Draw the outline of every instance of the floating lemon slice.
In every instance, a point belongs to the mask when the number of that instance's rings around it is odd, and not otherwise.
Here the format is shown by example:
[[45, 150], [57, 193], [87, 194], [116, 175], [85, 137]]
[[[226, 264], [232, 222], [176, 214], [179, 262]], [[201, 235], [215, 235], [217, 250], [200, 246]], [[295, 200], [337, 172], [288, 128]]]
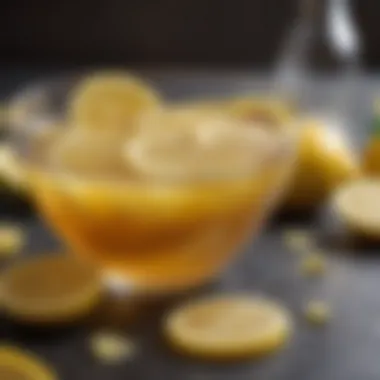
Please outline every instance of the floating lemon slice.
[[333, 206], [338, 215], [347, 227], [354, 232], [373, 238], [380, 238], [380, 180], [373, 178], [363, 178], [347, 183], [336, 191], [333, 198]]
[[1, 296], [4, 309], [12, 318], [29, 323], [41, 323], [70, 322], [85, 315], [97, 304], [101, 297], [101, 287], [96, 271], [84, 263], [65, 255], [50, 255], [29, 259], [19, 262], [7, 269], [2, 278]]
[[57, 377], [53, 370], [49, 368], [46, 364], [32, 354], [15, 347], [0, 345], [0, 379], [5, 380], [57, 380]]
[[242, 295], [233, 295], [229, 296], [220, 296], [202, 299], [180, 307], [169, 314], [165, 322], [165, 332], [170, 343], [179, 350], [189, 354], [212, 359], [237, 359], [245, 357], [268, 354], [277, 350], [285, 343], [291, 332], [291, 320], [288, 312], [279, 305], [269, 300]]
[[69, 106], [69, 111], [70, 119], [74, 125], [82, 126], [92, 129], [131, 128], [131, 126], [142, 113], [158, 108], [160, 103], [158, 95], [146, 84], [136, 77], [127, 74], [116, 72], [106, 72], [93, 75], [85, 79], [75, 90]]
[[160, 133], [148, 132], [140, 134], [126, 143], [124, 150], [124, 156], [127, 163], [135, 167], [137, 171], [149, 178], [193, 180], [197, 179], [224, 178], [231, 175], [238, 177], [243, 174], [248, 175], [265, 160], [275, 144], [269, 132], [259, 128], [250, 128], [228, 119], [202, 118], [192, 124], [188, 119], [190, 128], [175, 128], [161, 129]]
[[121, 152], [125, 135], [124, 131], [114, 130], [101, 130], [94, 132], [90, 130], [82, 129], [69, 129], [49, 148], [49, 163], [55, 168], [77, 174], [93, 176], [103, 176], [112, 174], [113, 171], [117, 171], [120, 167], [124, 170], [123, 160]]

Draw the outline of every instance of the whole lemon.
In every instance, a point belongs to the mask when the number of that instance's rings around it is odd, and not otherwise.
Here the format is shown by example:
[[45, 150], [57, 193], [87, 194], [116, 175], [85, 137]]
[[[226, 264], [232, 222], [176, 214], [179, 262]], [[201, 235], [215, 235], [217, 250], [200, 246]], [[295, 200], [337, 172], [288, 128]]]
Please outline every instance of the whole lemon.
[[298, 159], [297, 164], [284, 205], [286, 209], [306, 211], [318, 205], [342, 183], [359, 175], [359, 164], [357, 159], [343, 135], [341, 135], [333, 128], [320, 120], [314, 119], [305, 120], [301, 133], [298, 150]]

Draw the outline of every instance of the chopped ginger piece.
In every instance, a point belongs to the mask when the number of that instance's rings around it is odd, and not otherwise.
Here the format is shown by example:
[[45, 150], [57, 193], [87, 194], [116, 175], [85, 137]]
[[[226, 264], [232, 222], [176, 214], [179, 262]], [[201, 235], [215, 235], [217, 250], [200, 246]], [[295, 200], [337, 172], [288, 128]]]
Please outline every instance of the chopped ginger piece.
[[135, 354], [136, 348], [135, 344], [129, 339], [119, 334], [110, 332], [100, 332], [93, 335], [91, 339], [91, 348], [95, 356], [103, 362], [109, 363], [113, 363], [118, 362], [125, 359], [129, 359]]
[[25, 242], [25, 238], [22, 229], [16, 226], [8, 225], [2, 225], [0, 228], [0, 257], [8, 257], [18, 253], [23, 246]]
[[307, 305], [305, 309], [305, 315], [308, 321], [313, 324], [318, 325], [326, 324], [329, 320], [331, 317], [330, 309], [326, 303], [322, 301], [312, 301], [307, 304]]
[[312, 253], [304, 257], [301, 263], [301, 265], [300, 269], [302, 274], [309, 277], [312, 276], [316, 276], [320, 275], [324, 273], [326, 269], [326, 262], [324, 258], [321, 254], [317, 253]]
[[308, 250], [312, 248], [314, 242], [312, 236], [310, 232], [302, 229], [293, 229], [284, 231], [283, 237], [285, 244], [288, 248], [297, 253], [303, 253]]

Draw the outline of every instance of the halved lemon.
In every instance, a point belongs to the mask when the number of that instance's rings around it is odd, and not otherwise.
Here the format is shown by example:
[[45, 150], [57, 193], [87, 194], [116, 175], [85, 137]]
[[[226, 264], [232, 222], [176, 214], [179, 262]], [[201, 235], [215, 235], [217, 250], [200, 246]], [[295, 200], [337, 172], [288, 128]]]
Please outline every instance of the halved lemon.
[[104, 129], [129, 128], [142, 113], [158, 108], [160, 104], [159, 97], [154, 90], [142, 81], [134, 76], [121, 72], [115, 72], [111, 71], [97, 73], [86, 78], [82, 81], [74, 91], [69, 106], [69, 117], [73, 125], [93, 129]]
[[380, 238], [380, 179], [372, 178], [363, 178], [347, 183], [338, 189], [334, 195], [332, 201], [334, 209], [344, 224], [353, 232], [376, 239]]
[[57, 376], [53, 370], [46, 364], [34, 355], [16, 347], [4, 345], [0, 345], [0, 379], [5, 380], [57, 380]]
[[254, 297], [247, 295], [224, 295], [204, 298], [181, 306], [170, 313], [165, 321], [165, 334], [172, 346], [180, 351], [203, 358], [226, 360], [257, 356], [272, 353], [284, 345], [290, 335], [292, 328], [291, 318], [287, 310], [275, 302], [262, 298]]
[[29, 323], [40, 323], [71, 322], [89, 313], [101, 299], [101, 287], [97, 272], [92, 267], [81, 261], [65, 255], [42, 255], [38, 257], [26, 259], [15, 264], [6, 270], [2, 277], [1, 297], [4, 310], [12, 317], [18, 320]]

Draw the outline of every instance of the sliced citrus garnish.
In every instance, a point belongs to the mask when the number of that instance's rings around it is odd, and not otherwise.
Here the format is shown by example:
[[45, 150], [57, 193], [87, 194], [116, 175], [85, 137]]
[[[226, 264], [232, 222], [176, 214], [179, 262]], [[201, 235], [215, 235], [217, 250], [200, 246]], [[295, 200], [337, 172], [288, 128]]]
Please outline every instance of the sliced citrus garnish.
[[125, 136], [124, 131], [108, 130], [101, 130], [94, 132], [90, 130], [82, 129], [68, 129], [51, 147], [49, 152], [50, 164], [55, 168], [71, 173], [90, 176], [94, 177], [99, 176], [105, 177], [113, 173], [118, 171], [120, 167], [124, 170], [122, 152], [122, 146]]
[[25, 242], [25, 238], [22, 229], [16, 226], [8, 225], [0, 225], [0, 257], [6, 257], [12, 255], [16, 253], [21, 249]]
[[101, 297], [101, 285], [96, 271], [85, 263], [65, 255], [45, 255], [25, 260], [17, 263], [7, 269], [2, 278], [1, 296], [4, 309], [11, 317], [29, 323], [47, 323], [72, 321], [85, 315], [97, 304]]
[[105, 72], [93, 75], [83, 80], [75, 90], [69, 106], [69, 114], [71, 122], [76, 126], [93, 129], [100, 129], [129, 128], [141, 114], [147, 111], [158, 108], [160, 103], [158, 96], [153, 89], [136, 77], [124, 73], [116, 72]]
[[276, 303], [262, 298], [252, 297], [245, 295], [226, 295], [201, 299], [180, 307], [169, 314], [165, 322], [165, 331], [167, 338], [174, 347], [183, 352], [205, 358], [224, 359], [233, 359], [268, 354], [275, 351], [285, 343], [291, 332], [291, 320], [288, 312]]
[[5, 380], [57, 380], [57, 377], [55, 373], [48, 365], [32, 354], [28, 352], [12, 346], [8, 346], [0, 345], [0, 379]]
[[376, 238], [380, 238], [380, 180], [373, 178], [364, 178], [358, 180], [349, 182], [337, 190], [333, 198], [333, 205], [338, 215], [344, 223], [353, 231], [369, 237]]
[[150, 130], [146, 130], [127, 142], [124, 149], [124, 155], [127, 163], [135, 167], [137, 171], [149, 178], [196, 180], [215, 178], [222, 178], [249, 174], [263, 162], [271, 153], [275, 143], [270, 133], [260, 128], [248, 127], [244, 124], [228, 118], [219, 118], [211, 116], [201, 116], [191, 112], [187, 115], [183, 114], [175, 116], [171, 120], [175, 128], [154, 128]]

